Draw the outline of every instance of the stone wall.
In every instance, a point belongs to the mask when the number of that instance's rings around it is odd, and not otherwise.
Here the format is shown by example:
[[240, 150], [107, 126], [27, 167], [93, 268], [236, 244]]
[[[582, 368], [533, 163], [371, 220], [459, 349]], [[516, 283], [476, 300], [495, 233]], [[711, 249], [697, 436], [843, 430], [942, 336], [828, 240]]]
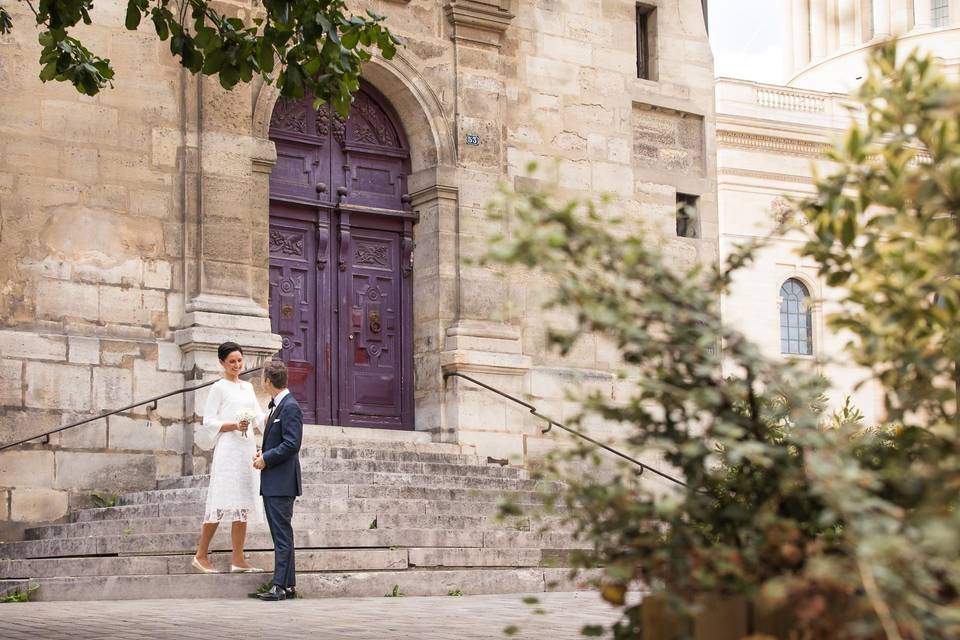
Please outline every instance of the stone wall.
[[[441, 440], [477, 445], [480, 454], [522, 459], [551, 445], [529, 415], [443, 373], [464, 372], [531, 399], [557, 419], [569, 419], [577, 410], [566, 389], [598, 388], [618, 400], [626, 390], [616, 379], [618, 355], [601, 337], [585, 336], [567, 359], [545, 348], [546, 323], [566, 320], [541, 312], [545, 292], [537, 279], [471, 263], [501, 227], [486, 217], [485, 206], [500, 180], [526, 185], [556, 179], [566, 194], [612, 194], [614, 209], [657, 230], [678, 265], [717, 259], [712, 60], [698, 0], [658, 0], [658, 82], [636, 79], [633, 0], [373, 0], [355, 4], [382, 12], [406, 44], [393, 61], [373, 60], [364, 77], [391, 101], [411, 144], [410, 196], [417, 212], [414, 284], [416, 427]], [[253, 365], [279, 348], [268, 318], [267, 250], [269, 174], [276, 157], [267, 133], [276, 90], [257, 81], [227, 93], [214, 81], [185, 75], [145, 25], [140, 34], [122, 29], [124, 2], [105, 0], [81, 33], [87, 45], [110, 57], [117, 66], [116, 87], [90, 99], [61, 84], [38, 82], [36, 37], [24, 6], [12, 6], [17, 29], [0, 40], [0, 113], [0, 375], [0, 443], [23, 438], [93, 413], [216, 375], [215, 345], [228, 338], [242, 343]], [[204, 469], [200, 452], [192, 447], [192, 424], [203, 393], [86, 426], [0, 455], [0, 519], [51, 520], [93, 491], [152, 485], [158, 477]], [[700, 238], [674, 238], [676, 191], [701, 196]], [[539, 161], [544, 173], [526, 176], [528, 162]]]
[[[131, 33], [120, 28], [123, 12], [120, 3], [98, 3], [93, 25], [80, 30], [87, 45], [115, 62], [118, 88], [93, 98], [79, 96], [71, 86], [37, 80], [39, 47], [28, 7], [13, 6], [15, 30], [0, 39], [0, 113], [0, 347], [2, 384], [0, 398], [0, 443], [11, 442], [183, 385], [180, 350], [171, 342], [171, 329], [183, 318], [183, 236], [179, 192], [180, 72], [159, 43], [146, 33]], [[50, 520], [64, 515], [69, 504], [89, 500], [90, 492], [155, 485], [156, 477], [179, 475], [186, 445], [182, 399], [161, 402], [156, 411], [119, 416], [53, 435], [47, 443], [36, 442], [0, 456], [0, 517], [19, 521]]]

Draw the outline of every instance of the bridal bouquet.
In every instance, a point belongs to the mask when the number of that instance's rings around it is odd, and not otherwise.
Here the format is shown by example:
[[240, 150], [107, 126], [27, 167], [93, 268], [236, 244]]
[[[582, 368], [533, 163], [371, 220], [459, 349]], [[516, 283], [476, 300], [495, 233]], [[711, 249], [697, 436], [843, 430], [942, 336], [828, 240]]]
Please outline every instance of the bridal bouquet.
[[[247, 409], [248, 410], [242, 410], [237, 413], [236, 419], [238, 423], [247, 422], [248, 428], [252, 427], [257, 417], [255, 412], [251, 410]], [[241, 435], [246, 438], [248, 433], [244, 430]]]

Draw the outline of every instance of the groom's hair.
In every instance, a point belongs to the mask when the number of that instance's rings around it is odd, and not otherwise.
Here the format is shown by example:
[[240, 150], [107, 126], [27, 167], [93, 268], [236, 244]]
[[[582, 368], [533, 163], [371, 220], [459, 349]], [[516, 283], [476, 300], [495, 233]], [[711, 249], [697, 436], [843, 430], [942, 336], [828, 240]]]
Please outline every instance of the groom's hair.
[[271, 360], [264, 365], [263, 376], [267, 380], [277, 389], [283, 389], [287, 387], [288, 381], [288, 370], [286, 365], [282, 361], [276, 360]]

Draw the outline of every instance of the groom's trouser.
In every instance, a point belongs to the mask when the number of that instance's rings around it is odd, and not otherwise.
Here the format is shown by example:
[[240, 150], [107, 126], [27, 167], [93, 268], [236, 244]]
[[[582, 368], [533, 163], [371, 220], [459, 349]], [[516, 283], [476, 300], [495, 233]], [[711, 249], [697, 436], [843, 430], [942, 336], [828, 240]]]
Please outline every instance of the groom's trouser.
[[265, 512], [275, 549], [275, 566], [273, 584], [286, 588], [296, 586], [294, 548], [295, 550], [292, 522], [293, 508], [295, 500], [295, 496], [263, 496]]

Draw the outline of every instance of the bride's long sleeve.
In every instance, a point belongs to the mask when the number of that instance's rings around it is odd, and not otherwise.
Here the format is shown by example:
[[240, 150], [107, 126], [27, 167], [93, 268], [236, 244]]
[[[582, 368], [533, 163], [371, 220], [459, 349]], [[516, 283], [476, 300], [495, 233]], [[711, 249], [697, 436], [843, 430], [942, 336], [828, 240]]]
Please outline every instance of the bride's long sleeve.
[[200, 445], [207, 444], [206, 448], [212, 449], [215, 445], [219, 437], [224, 421], [220, 419], [220, 408], [223, 402], [222, 389], [217, 385], [213, 385], [208, 394], [204, 409], [202, 426], [197, 430], [203, 434], [203, 443]]
[[254, 391], [255, 405], [256, 419], [255, 423], [256, 427], [260, 429], [261, 435], [265, 428], [265, 420], [267, 416], [262, 407], [260, 403], [259, 399], [256, 398], [256, 394]]

